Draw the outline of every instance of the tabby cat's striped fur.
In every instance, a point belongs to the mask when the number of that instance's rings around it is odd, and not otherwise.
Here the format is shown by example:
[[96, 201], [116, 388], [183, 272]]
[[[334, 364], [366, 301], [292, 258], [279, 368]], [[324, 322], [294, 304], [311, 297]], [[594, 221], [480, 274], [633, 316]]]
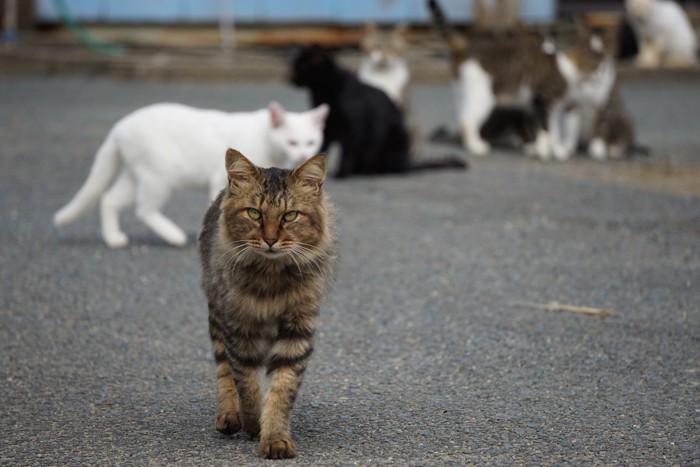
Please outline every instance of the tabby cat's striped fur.
[[[199, 243], [203, 273], [202, 284], [209, 305], [209, 326], [218, 378], [216, 429], [229, 435], [243, 428], [250, 437], [260, 437], [260, 455], [269, 458], [291, 458], [296, 454], [290, 431], [290, 420], [294, 402], [313, 348], [315, 324], [323, 296], [331, 277], [336, 256], [333, 209], [322, 188], [326, 172], [325, 156], [315, 156], [292, 171], [273, 168], [265, 169], [257, 167], [237, 151], [229, 150], [226, 155], [226, 167], [230, 181], [206, 213]], [[267, 388], [265, 392], [260, 379], [260, 369], [266, 370]]]

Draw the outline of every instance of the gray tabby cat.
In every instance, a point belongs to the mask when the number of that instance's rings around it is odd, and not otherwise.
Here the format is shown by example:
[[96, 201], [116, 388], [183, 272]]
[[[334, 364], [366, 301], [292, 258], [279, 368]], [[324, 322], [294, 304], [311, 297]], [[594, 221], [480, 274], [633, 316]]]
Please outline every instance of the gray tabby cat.
[[[217, 370], [217, 406], [216, 429], [229, 435], [242, 429], [251, 437], [260, 437], [260, 456], [276, 459], [296, 457], [296, 449], [290, 433], [290, 420], [295, 399], [313, 349], [315, 324], [323, 296], [330, 282], [336, 257], [336, 250], [333, 208], [322, 188], [326, 173], [325, 156], [315, 156], [293, 170], [257, 167], [239, 152], [229, 149], [226, 155], [227, 186], [219, 195], [206, 214], [199, 240], [203, 287], [209, 306], [209, 328]], [[260, 378], [260, 370], [265, 370], [266, 392]]]

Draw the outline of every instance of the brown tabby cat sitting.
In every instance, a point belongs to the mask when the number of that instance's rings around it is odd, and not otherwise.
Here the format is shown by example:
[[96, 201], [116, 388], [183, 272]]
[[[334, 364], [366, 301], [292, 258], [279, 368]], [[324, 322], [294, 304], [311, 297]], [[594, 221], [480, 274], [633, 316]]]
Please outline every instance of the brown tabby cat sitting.
[[[336, 255], [333, 209], [322, 188], [326, 173], [326, 157], [315, 156], [293, 170], [259, 168], [237, 151], [230, 149], [225, 153], [229, 184], [219, 195], [206, 214], [199, 240], [199, 246], [203, 273], [202, 284], [209, 306], [209, 327], [218, 376], [216, 429], [229, 435], [243, 428], [250, 437], [260, 437], [260, 456], [276, 459], [296, 457], [296, 449], [290, 433], [290, 420], [294, 402], [313, 348], [315, 322], [324, 293], [331, 278]], [[259, 373], [260, 369], [266, 369], [267, 391], [263, 391]]]

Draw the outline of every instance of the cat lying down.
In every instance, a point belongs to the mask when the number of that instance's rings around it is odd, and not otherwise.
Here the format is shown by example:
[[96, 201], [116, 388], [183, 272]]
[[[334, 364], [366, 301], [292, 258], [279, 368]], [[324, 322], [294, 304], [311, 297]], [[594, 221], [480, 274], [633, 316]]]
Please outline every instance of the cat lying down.
[[264, 167], [274, 166], [291, 169], [318, 153], [322, 143], [323, 131], [329, 110], [328, 105], [320, 105], [309, 111], [299, 113], [287, 111], [280, 105], [272, 101], [267, 108], [251, 112], [228, 112], [200, 109], [174, 103], [161, 103], [141, 108], [119, 120], [114, 126], [98, 151], [87, 179], [72, 200], [54, 215], [54, 224], [59, 227], [72, 223], [88, 211], [99, 199], [102, 234], [105, 243], [113, 249], [128, 245], [128, 237], [119, 227], [119, 212], [134, 204], [137, 217], [170, 245], [183, 246], [187, 240], [185, 232], [160, 211], [174, 191], [183, 188], [208, 188], [211, 200], [226, 186], [227, 174], [222, 165], [222, 155], [230, 146], [248, 154], [256, 165]]

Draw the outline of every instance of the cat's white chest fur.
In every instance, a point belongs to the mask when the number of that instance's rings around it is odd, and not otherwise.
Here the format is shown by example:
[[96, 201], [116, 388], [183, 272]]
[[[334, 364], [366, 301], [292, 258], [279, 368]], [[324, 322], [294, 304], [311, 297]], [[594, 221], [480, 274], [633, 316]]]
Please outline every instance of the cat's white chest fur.
[[410, 73], [404, 59], [395, 59], [385, 66], [379, 66], [374, 59], [370, 57], [365, 57], [361, 63], [358, 72], [358, 76], [360, 80], [383, 91], [398, 105], [402, 108], [405, 94], [410, 78]]

